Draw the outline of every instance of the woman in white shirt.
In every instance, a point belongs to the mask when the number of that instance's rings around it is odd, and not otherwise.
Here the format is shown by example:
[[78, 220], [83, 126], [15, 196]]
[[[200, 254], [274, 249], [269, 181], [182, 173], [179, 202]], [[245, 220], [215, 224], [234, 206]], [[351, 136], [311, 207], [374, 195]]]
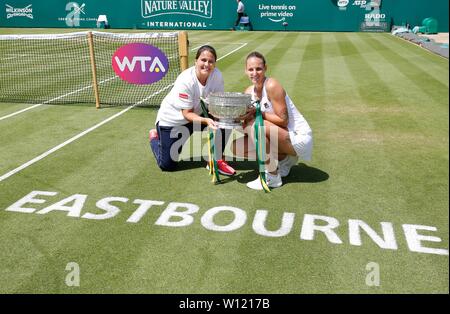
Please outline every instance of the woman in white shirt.
[[[173, 87], [163, 101], [158, 112], [156, 122], [156, 128], [149, 131], [150, 145], [158, 165], [164, 171], [172, 171], [176, 169], [178, 162], [178, 158], [184, 144], [195, 129], [203, 130], [207, 126], [213, 129], [217, 129], [217, 125], [215, 121], [202, 115], [202, 110], [200, 102], [201, 98], [206, 98], [211, 92], [224, 92], [224, 82], [221, 72], [215, 67], [217, 56], [215, 49], [207, 44], [198, 49], [195, 60], [195, 65], [187, 69], [180, 74], [175, 82]], [[223, 160], [223, 150], [229, 137], [230, 136], [221, 128], [216, 137], [216, 156], [219, 172], [226, 175], [234, 175], [236, 171]], [[194, 128], [195, 123], [199, 128]]]
[[[266, 162], [266, 180], [269, 187], [273, 188], [282, 186], [282, 178], [288, 175], [292, 166], [298, 163], [299, 157], [307, 161], [311, 160], [313, 140], [312, 131], [308, 123], [296, 107], [282, 86], [276, 79], [266, 77], [267, 66], [264, 56], [258, 52], [251, 52], [246, 59], [246, 73], [252, 84], [244, 92], [252, 95], [252, 100], [259, 100], [266, 133], [266, 146], [269, 150]], [[254, 127], [255, 109], [250, 109], [246, 115], [244, 121], [244, 136], [234, 141], [232, 147], [233, 153], [238, 156], [255, 158]], [[261, 179], [257, 179], [246, 184], [249, 188], [262, 190]]]

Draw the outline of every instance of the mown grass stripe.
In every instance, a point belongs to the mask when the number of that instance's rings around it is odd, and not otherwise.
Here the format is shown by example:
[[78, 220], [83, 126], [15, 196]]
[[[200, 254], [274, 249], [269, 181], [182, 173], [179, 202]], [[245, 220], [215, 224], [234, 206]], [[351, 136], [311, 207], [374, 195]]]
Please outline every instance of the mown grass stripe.
[[274, 45], [272, 45], [272, 48], [264, 54], [267, 62], [270, 62], [272, 68], [276, 69], [280, 63], [286, 62], [285, 61], [285, 57], [284, 57], [288, 51], [293, 45], [295, 41], [289, 33], [286, 33], [282, 35], [277, 36], [279, 37], [279, 41]]
[[[397, 157], [395, 160], [390, 156], [397, 156], [408, 153], [409, 149], [407, 145], [393, 147], [384, 142], [384, 135], [391, 131], [386, 128], [385, 118], [383, 119], [378, 118], [373, 112], [368, 114], [375, 128], [376, 133], [379, 140], [377, 154], [377, 159], [373, 161], [371, 165], [372, 169], [376, 167], [380, 182], [373, 187], [382, 186], [387, 190], [378, 189], [377, 193], [381, 193], [385, 194], [388, 191], [397, 191], [395, 195], [389, 196], [391, 199], [389, 206], [397, 206], [396, 210], [403, 218], [414, 216], [419, 219], [422, 215], [418, 212], [408, 212], [410, 209], [415, 207], [414, 196], [415, 192], [411, 191], [408, 182], [403, 180], [411, 175], [397, 166]], [[364, 73], [363, 79], [386, 92], [386, 99], [395, 99], [394, 94], [381, 81], [371, 65], [365, 60], [363, 55], [350, 59], [346, 59], [349, 69], [355, 80], [361, 81], [360, 74]], [[358, 88], [360, 97], [370, 106], [371, 100], [367, 92], [361, 84]], [[357, 51], [356, 46], [350, 41], [346, 44], [340, 44], [341, 49], [345, 51]], [[408, 118], [401, 123], [408, 123], [411, 125], [415, 125], [414, 129], [420, 129], [420, 124], [416, 120]], [[410, 160], [413, 156], [403, 155], [403, 161]], [[409, 162], [415, 163], [420, 162], [420, 160], [414, 159]], [[396, 200], [396, 195], [401, 195], [403, 196]], [[383, 185], [381, 182], [385, 180], [389, 180]], [[364, 72], [360, 72], [361, 67], [364, 67]]]
[[269, 54], [265, 56], [266, 58], [268, 68], [267, 77], [273, 77], [280, 82], [289, 95], [295, 87], [295, 82], [290, 78], [294, 76], [298, 73], [298, 69], [300, 65], [300, 60], [302, 57], [307, 43], [304, 37], [310, 36], [298, 33], [289, 33], [277, 46], [277, 48], [272, 50]]
[[283, 59], [275, 69], [269, 63], [270, 69], [270, 73], [281, 82], [283, 86], [290, 96], [294, 96], [298, 87], [297, 82], [293, 78], [297, 76], [300, 70], [301, 64], [301, 60], [303, 57], [310, 35], [310, 33], [295, 33], [295, 37], [290, 37], [293, 43], [289, 50], [287, 50], [283, 57]]
[[294, 80], [297, 84], [297, 90], [296, 94], [297, 99], [300, 99], [301, 107], [299, 109], [302, 113], [303, 104], [313, 107], [314, 102], [323, 97], [324, 93], [323, 80], [324, 80], [323, 61], [320, 57], [322, 54], [322, 35], [319, 33], [310, 33], [303, 55], [300, 62], [300, 68]]
[[[333, 195], [330, 184], [333, 179], [334, 174], [330, 172], [324, 152], [327, 148], [323, 146], [322, 136], [323, 125], [329, 122], [322, 114], [316, 114], [317, 110], [321, 111], [326, 105], [326, 86], [325, 82], [326, 68], [324, 61], [324, 33], [301, 33], [304, 44], [301, 55], [297, 59], [297, 69], [294, 76], [295, 87], [287, 91], [301, 113], [305, 116], [313, 131], [314, 140], [313, 159], [308, 165], [325, 174], [326, 178], [320, 189], [320, 198], [315, 199], [315, 214], [328, 215], [336, 209], [333, 203]], [[318, 255], [311, 255], [306, 253], [311, 249], [312, 243], [301, 243], [301, 247], [297, 248], [294, 242], [286, 244], [288, 249], [300, 252], [296, 259], [305, 266], [299, 274], [291, 273], [293, 280], [300, 280], [301, 276], [308, 276], [312, 274], [323, 283], [321, 290], [330, 292], [337, 291], [332, 287], [324, 283], [337, 276], [333, 266], [334, 254], [326, 248], [330, 243], [318, 234], [317, 245], [322, 253]], [[301, 193], [308, 193], [305, 186], [300, 186], [297, 190], [300, 205], [294, 211], [300, 219], [308, 207]], [[283, 179], [283, 183], [295, 182], [299, 179], [295, 174]], [[305, 258], [312, 264], [321, 265], [319, 274], [316, 269], [306, 266]], [[287, 292], [295, 291], [294, 283], [287, 283]], [[304, 283], [312, 293], [318, 291], [311, 285]], [[295, 173], [299, 176], [304, 176], [308, 173], [300, 171]], [[300, 229], [302, 224], [298, 223], [296, 230]], [[313, 189], [311, 193], [317, 193]]]
[[[395, 102], [395, 97], [373, 69], [371, 65], [365, 60], [364, 56], [360, 55], [357, 48], [350, 39], [354, 35], [340, 34], [338, 35], [343, 39], [336, 42], [344, 58], [343, 59], [354, 86], [356, 92], [351, 97], [358, 97], [361, 101], [361, 105], [368, 107], [383, 105], [379, 103], [378, 99], [385, 98], [381, 96], [386, 94], [386, 98], [391, 99]], [[376, 131], [379, 127], [371, 112], [361, 118], [363, 121], [361, 126], [365, 125], [364, 129], [370, 132]], [[382, 149], [377, 152], [379, 154], [376, 158], [376, 160], [382, 163], [376, 168], [384, 168], [388, 159], [383, 157], [386, 153]], [[377, 145], [382, 148], [382, 137], [379, 137]], [[356, 132], [355, 136], [358, 136]]]
[[[403, 120], [408, 119], [411, 121], [420, 121], [420, 125], [410, 123], [409, 129], [404, 127], [408, 125], [404, 122], [398, 129], [397, 135], [403, 135], [406, 130], [408, 134], [416, 136], [419, 141], [421, 136], [427, 137], [431, 140], [436, 139], [439, 146], [444, 134], [434, 131], [435, 126], [441, 126], [437, 129], [448, 130], [448, 120], [441, 114], [440, 109], [445, 102], [447, 105], [443, 107], [448, 109], [448, 99], [444, 97], [432, 100], [421, 88], [414, 88], [414, 83], [400, 71], [396, 69], [402, 65], [393, 66], [394, 61], [389, 56], [390, 52], [385, 49], [372, 49], [375, 53], [365, 54], [367, 60], [374, 64], [373, 68], [384, 80], [390, 87], [393, 93], [396, 97], [394, 101], [386, 103], [390, 106], [384, 110], [391, 110], [390, 115], [396, 115]], [[371, 37], [363, 36], [359, 36], [356, 40], [358, 47], [366, 47], [370, 50], [375, 41]], [[420, 72], [416, 74], [419, 79], [422, 76]]]
[[[385, 37], [384, 38], [388, 41], [396, 45], [399, 50], [402, 50], [404, 54], [409, 55], [414, 58], [420, 60], [427, 62], [430, 60], [439, 61], [448, 64], [448, 59], [427, 49], [420, 46], [408, 40], [390, 34], [382, 33], [378, 35]], [[438, 44], [442, 44], [444, 43], [439, 43], [435, 42]], [[435, 69], [439, 72], [438, 68]]]
[[[255, 39], [251, 39], [247, 41], [248, 45], [238, 54], [233, 55], [226, 59], [222, 62], [220, 64], [220, 70], [223, 72], [227, 72], [229, 68], [234, 66], [237, 64], [243, 68], [244, 66], [245, 58], [248, 53], [253, 50], [254, 50], [254, 43]], [[258, 34], [258, 35], [255, 40], [258, 40], [258, 38], [263, 36], [262, 34]], [[273, 35], [269, 36], [272, 37]]]
[[[389, 35], [380, 35], [380, 39], [381, 37], [385, 43], [390, 47], [392, 51], [410, 60], [424, 71], [429, 71], [430, 75], [433, 75], [436, 79], [440, 80], [444, 80], [448, 77], [449, 65], [448, 60], [440, 57], [433, 57], [431, 52], [424, 54], [424, 49], [413, 46], [415, 45], [395, 36]], [[448, 81], [447, 84], [448, 87]]]
[[[372, 222], [378, 222], [378, 215], [374, 214], [372, 207], [377, 204], [369, 204], [364, 201], [371, 196], [359, 194], [365, 184], [364, 170], [366, 163], [372, 165], [376, 169], [379, 165], [384, 163], [382, 153], [378, 156], [368, 156], [360, 151], [366, 148], [362, 145], [355, 146], [352, 142], [352, 133], [356, 138], [359, 133], [359, 128], [364, 128], [371, 132], [375, 127], [370, 117], [365, 114], [355, 116], [348, 112], [355, 108], [364, 112], [367, 107], [362, 97], [358, 91], [358, 86], [362, 80], [364, 73], [351, 73], [349, 62], [360, 69], [360, 62], [354, 49], [348, 49], [347, 34], [336, 33], [324, 36], [323, 41], [326, 42], [327, 49], [324, 53], [324, 104], [318, 108], [324, 110], [316, 114], [321, 114], [319, 129], [322, 133], [316, 134], [317, 146], [321, 147], [320, 154], [321, 162], [329, 167], [325, 170], [330, 173], [330, 178], [327, 182], [327, 193], [323, 193], [328, 198], [329, 208], [326, 216], [341, 217], [359, 215], [366, 218]], [[353, 278], [353, 288], [362, 291], [367, 290], [362, 279], [365, 262], [353, 254], [352, 249], [348, 251], [333, 250], [330, 257], [329, 268], [334, 280], [339, 281], [344, 277]], [[348, 234], [346, 222], [339, 219], [342, 224], [339, 228], [342, 241], [346, 242]], [[377, 250], [373, 242], [364, 239], [366, 252], [371, 249]], [[349, 130], [349, 138], [345, 137], [342, 141], [336, 141], [336, 137], [344, 131]], [[344, 264], [360, 265], [360, 272], [356, 272], [357, 266], [352, 270], [341, 266]], [[337, 292], [350, 287], [344, 285], [334, 290]], [[340, 260], [343, 264], [332, 262]], [[374, 228], [378, 229], [375, 224]]]
[[438, 80], [428, 73], [411, 62], [406, 58], [392, 52], [378, 36], [371, 36], [370, 40], [365, 41], [372, 47], [378, 45], [385, 48], [385, 54], [380, 53], [383, 58], [404, 75], [418, 88], [419, 88], [431, 98], [437, 102], [445, 98], [448, 94], [448, 85], [444, 84], [441, 80]]
[[[265, 31], [264, 34], [258, 34], [250, 38], [246, 38], [249, 44], [238, 54], [233, 57], [226, 60], [226, 64], [221, 64], [220, 68], [225, 74], [225, 82], [226, 90], [233, 91], [238, 91], [243, 92], [250, 83], [245, 73], [245, 60], [247, 55], [251, 52], [259, 49], [260, 45], [255, 45], [255, 43], [260, 41], [262, 38], [266, 38], [267, 41], [275, 40], [275, 34], [267, 34]], [[227, 73], [231, 73], [232, 75], [227, 75]], [[266, 47], [270, 45], [265, 45]]]
[[[418, 165], [423, 164], [414, 146], [400, 145], [395, 146], [389, 145], [383, 140], [380, 144], [380, 149], [368, 146], [367, 151], [374, 150], [374, 155], [360, 161], [358, 168], [361, 170], [367, 167], [367, 173], [373, 174], [369, 186], [364, 186], [364, 182], [361, 182], [361, 190], [367, 194], [361, 208], [370, 211], [371, 220], [367, 222], [389, 220], [395, 222], [395, 231], [397, 235], [401, 234], [400, 222], [415, 220], [427, 224], [436, 224], [437, 220], [426, 215], [422, 212], [422, 208], [426, 205], [417, 199], [417, 195], [427, 195], [426, 188], [415, 182], [415, 177], [424, 175], [427, 171], [426, 162], [423, 167]], [[345, 59], [355, 80], [368, 79], [375, 85], [377, 76], [370, 61], [366, 61], [364, 54], [353, 53], [358, 50], [350, 41], [348, 48], [344, 43], [340, 43], [340, 48], [353, 57]], [[373, 114], [369, 114], [374, 130], [382, 136], [389, 130], [383, 130], [380, 120]], [[405, 265], [405, 270], [413, 267], [411, 260], [406, 256], [402, 255], [397, 259]], [[442, 272], [442, 263], [425, 266], [427, 262], [421, 262], [422, 267], [427, 267], [438, 273]], [[358, 88], [360, 97], [369, 104], [367, 93], [362, 87]], [[401, 275], [392, 271], [389, 275], [390, 280], [404, 280]], [[399, 248], [407, 246], [403, 237], [396, 237]], [[360, 67], [365, 68], [366, 74], [362, 79]], [[392, 288], [390, 281], [384, 289], [389, 292]], [[443, 282], [434, 277], [436, 284], [442, 286]], [[390, 99], [393, 93], [388, 90], [386, 99]], [[399, 167], [399, 162], [410, 166]], [[367, 236], [363, 241], [367, 243]], [[360, 62], [360, 66], [355, 65]], [[417, 120], [412, 122], [417, 124]], [[347, 179], [347, 187], [349, 183]]]

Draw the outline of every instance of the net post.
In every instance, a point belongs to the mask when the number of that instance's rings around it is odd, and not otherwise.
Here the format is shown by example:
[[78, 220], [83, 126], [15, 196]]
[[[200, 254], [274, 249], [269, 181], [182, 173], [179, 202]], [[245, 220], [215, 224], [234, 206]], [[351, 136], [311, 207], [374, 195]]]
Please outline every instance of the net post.
[[93, 35], [92, 32], [88, 32], [88, 38], [90, 57], [92, 74], [94, 93], [95, 97], [96, 107], [97, 109], [100, 108], [100, 104], [98, 86], [96, 68], [95, 58], [94, 51]]
[[188, 66], [188, 36], [186, 31], [180, 31], [178, 37], [179, 52], [181, 71], [187, 70]]

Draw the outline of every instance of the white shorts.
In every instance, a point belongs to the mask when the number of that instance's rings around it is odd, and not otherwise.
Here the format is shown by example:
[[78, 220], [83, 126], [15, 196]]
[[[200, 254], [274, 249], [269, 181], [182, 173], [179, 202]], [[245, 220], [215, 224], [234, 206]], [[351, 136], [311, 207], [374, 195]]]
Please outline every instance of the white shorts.
[[298, 156], [303, 160], [310, 161], [312, 157], [312, 153], [313, 141], [312, 133], [305, 134], [301, 134], [296, 131], [289, 131], [289, 135], [291, 143]]

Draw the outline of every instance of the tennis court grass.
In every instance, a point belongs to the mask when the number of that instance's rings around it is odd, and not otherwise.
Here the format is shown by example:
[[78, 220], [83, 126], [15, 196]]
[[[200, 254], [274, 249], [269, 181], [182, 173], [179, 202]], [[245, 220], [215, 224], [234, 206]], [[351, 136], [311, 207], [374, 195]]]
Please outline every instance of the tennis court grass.
[[[202, 161], [182, 161], [180, 172], [164, 173], [158, 169], [148, 145], [148, 131], [153, 125], [158, 110], [151, 108], [138, 108], [130, 110], [19, 171], [0, 181], [0, 293], [371, 293], [448, 293], [448, 220], [449, 154], [448, 147], [449, 69], [447, 60], [387, 34], [349, 33], [215, 32], [189, 31], [191, 48], [210, 42], [223, 57], [217, 64], [224, 75], [226, 91], [242, 91], [249, 83], [244, 74], [244, 56], [256, 49], [267, 56], [269, 74], [281, 82], [313, 129], [315, 142], [312, 162], [298, 164], [281, 187], [268, 194], [247, 189], [245, 183], [257, 177], [254, 162], [233, 162], [239, 173], [219, 186], [212, 184]], [[31, 105], [2, 103], [0, 107], [0, 177], [125, 109], [119, 106], [97, 110], [93, 106], [45, 105], [2, 119]], [[65, 281], [72, 270], [67, 263], [77, 263], [80, 269], [80, 286], [68, 286]], [[419, 246], [436, 249], [430, 252], [415, 252], [410, 227], [425, 237]], [[118, 214], [108, 219], [89, 219], [86, 213], [103, 215], [106, 201], [120, 210], [108, 209]], [[174, 217], [164, 221], [164, 214], [178, 206], [178, 211], [191, 210], [193, 219]], [[315, 231], [309, 240], [312, 217], [316, 225], [339, 224], [327, 233]], [[273, 231], [280, 229], [284, 214], [283, 235], [261, 231], [260, 217], [266, 213], [265, 229]], [[44, 203], [16, 202], [35, 190], [34, 199], [43, 199]], [[356, 228], [357, 224], [369, 226], [378, 237]], [[379, 286], [372, 280], [379, 269]], [[182, 156], [187, 160], [190, 156], [187, 147]], [[193, 147], [203, 138], [196, 134]], [[47, 207], [62, 201], [53, 211]], [[433, 242], [431, 237], [441, 238], [441, 242]]]

